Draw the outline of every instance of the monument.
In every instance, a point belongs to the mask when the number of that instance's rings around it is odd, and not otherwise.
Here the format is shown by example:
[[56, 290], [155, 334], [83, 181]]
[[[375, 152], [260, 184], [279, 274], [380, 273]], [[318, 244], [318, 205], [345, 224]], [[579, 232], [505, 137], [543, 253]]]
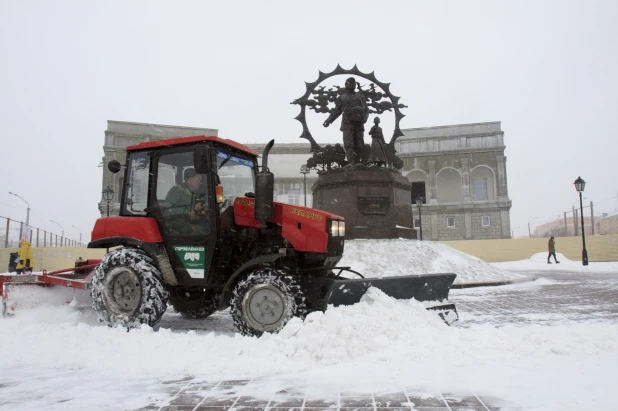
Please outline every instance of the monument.
[[[396, 156], [394, 145], [397, 138], [403, 135], [398, 124], [404, 116], [399, 109], [407, 107], [399, 102], [399, 98], [393, 95], [388, 84], [379, 82], [373, 73], [363, 73], [355, 66], [349, 70], [338, 67], [330, 73], [320, 72], [317, 80], [306, 84], [306, 94], [290, 103], [301, 106], [300, 114], [296, 118], [303, 126], [301, 138], [309, 140], [313, 155], [307, 162], [307, 167], [318, 170], [318, 180], [313, 189], [313, 207], [345, 217], [346, 223], [346, 238], [416, 238], [416, 232], [413, 228], [410, 183], [398, 170], [403, 166], [402, 160]], [[322, 126], [328, 127], [341, 117], [340, 127], [343, 145], [321, 147], [314, 139], [306, 123], [306, 107], [318, 113], [329, 114]], [[394, 112], [395, 126], [389, 143], [385, 142], [379, 116]], [[344, 87], [336, 86], [327, 89], [319, 84], [337, 75], [347, 75]], [[371, 145], [364, 143], [365, 124], [373, 113], [373, 124], [369, 132]], [[366, 86], [360, 84], [357, 78], [368, 80], [370, 84]]]

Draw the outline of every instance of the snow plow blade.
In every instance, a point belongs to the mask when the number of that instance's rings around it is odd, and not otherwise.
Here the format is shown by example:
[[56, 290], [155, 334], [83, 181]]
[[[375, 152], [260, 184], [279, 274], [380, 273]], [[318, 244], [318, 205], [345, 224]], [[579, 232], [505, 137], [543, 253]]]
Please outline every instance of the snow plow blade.
[[325, 306], [330, 305], [336, 306], [343, 305], [351, 305], [358, 302], [370, 286], [376, 287], [391, 297], [398, 299], [409, 299], [413, 298], [420, 302], [424, 303], [428, 310], [436, 311], [442, 320], [449, 325], [458, 320], [458, 315], [454, 304], [448, 303], [448, 296], [450, 288], [456, 278], [456, 274], [448, 273], [440, 274], [412, 275], [395, 277], [352, 279], [341, 279], [333, 280], [326, 294], [324, 301]]

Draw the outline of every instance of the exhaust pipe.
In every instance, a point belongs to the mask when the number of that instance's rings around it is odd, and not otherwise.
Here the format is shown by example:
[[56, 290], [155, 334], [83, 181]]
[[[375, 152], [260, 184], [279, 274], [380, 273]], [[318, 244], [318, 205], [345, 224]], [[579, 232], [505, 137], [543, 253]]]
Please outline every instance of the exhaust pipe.
[[266, 222], [272, 219], [273, 211], [274, 176], [268, 169], [268, 155], [270, 150], [274, 144], [274, 138], [265, 147], [262, 157], [262, 163], [261, 172], [256, 173], [256, 188], [255, 199], [254, 216], [256, 220], [260, 221], [262, 226], [266, 226]]

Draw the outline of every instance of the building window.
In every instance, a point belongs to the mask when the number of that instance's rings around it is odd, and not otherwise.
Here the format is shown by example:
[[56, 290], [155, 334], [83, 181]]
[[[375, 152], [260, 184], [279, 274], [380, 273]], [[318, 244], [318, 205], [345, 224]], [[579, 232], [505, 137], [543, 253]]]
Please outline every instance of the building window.
[[278, 191], [276, 188], [273, 192], [273, 201], [277, 201], [278, 195]]
[[455, 228], [455, 217], [447, 217], [447, 227], [451, 228]]
[[300, 203], [300, 190], [296, 189], [292, 189], [288, 191], [288, 203], [291, 204], [299, 205]]
[[472, 185], [473, 201], [481, 201], [488, 200], [487, 183], [487, 178], [472, 178]]
[[490, 216], [482, 216], [482, 226], [485, 227], [490, 226]]
[[414, 218], [414, 228], [420, 228], [421, 226], [421, 219], [419, 218]]

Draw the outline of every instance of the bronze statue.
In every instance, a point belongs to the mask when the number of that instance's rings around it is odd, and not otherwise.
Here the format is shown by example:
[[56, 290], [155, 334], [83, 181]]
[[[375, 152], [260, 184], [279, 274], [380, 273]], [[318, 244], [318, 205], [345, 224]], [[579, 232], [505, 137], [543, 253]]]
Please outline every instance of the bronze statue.
[[369, 134], [372, 137], [371, 152], [369, 159], [369, 163], [373, 163], [380, 167], [384, 166], [388, 164], [388, 156], [386, 150], [386, 145], [383, 134], [382, 129], [379, 125], [380, 121], [379, 117], [376, 116], [374, 119], [374, 126], [370, 129]]
[[341, 126], [340, 129], [343, 133], [343, 137], [344, 147], [349, 164], [356, 164], [361, 162], [361, 155], [364, 144], [364, 124], [367, 120], [369, 112], [364, 94], [355, 92], [356, 86], [356, 81], [353, 76], [345, 81], [345, 92], [337, 99], [335, 107], [331, 112], [328, 118], [324, 121], [323, 126], [327, 127], [342, 114]]

